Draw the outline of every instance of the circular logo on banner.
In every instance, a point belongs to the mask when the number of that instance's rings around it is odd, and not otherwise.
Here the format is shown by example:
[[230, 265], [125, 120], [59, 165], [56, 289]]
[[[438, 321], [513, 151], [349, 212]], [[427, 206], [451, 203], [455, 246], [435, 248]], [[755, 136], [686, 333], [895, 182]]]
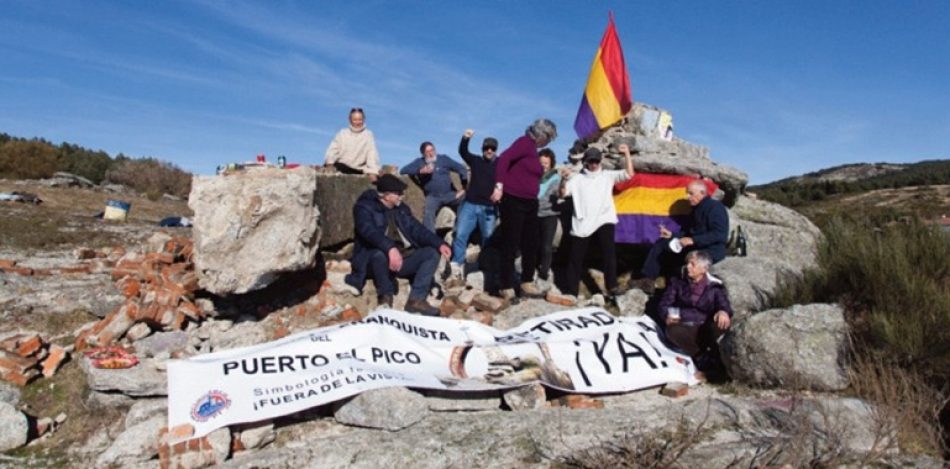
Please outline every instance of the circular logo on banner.
[[231, 405], [231, 401], [224, 392], [216, 390], [212, 390], [198, 399], [192, 407], [191, 418], [197, 422], [205, 422], [215, 417], [221, 413]]

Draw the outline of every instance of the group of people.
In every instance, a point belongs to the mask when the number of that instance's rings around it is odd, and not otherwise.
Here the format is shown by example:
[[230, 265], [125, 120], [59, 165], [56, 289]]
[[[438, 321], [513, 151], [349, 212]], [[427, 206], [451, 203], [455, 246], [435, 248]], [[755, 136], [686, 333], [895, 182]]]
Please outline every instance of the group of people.
[[[405, 311], [436, 316], [440, 312], [426, 301], [438, 269], [440, 256], [450, 260], [451, 279], [464, 282], [465, 253], [472, 233], [478, 229], [483, 249], [491, 242], [501, 253], [496, 272], [497, 287], [488, 292], [506, 299], [544, 296], [542, 285], [552, 279], [553, 240], [563, 211], [570, 212], [569, 226], [564, 226], [561, 247], [569, 252], [563, 292], [577, 296], [589, 244], [599, 245], [608, 299], [623, 293], [618, 282], [614, 234], [618, 219], [613, 200], [613, 186], [635, 176], [632, 150], [624, 143], [616, 148], [623, 157], [623, 170], [604, 170], [602, 151], [592, 147], [585, 150], [578, 166], [557, 169], [555, 154], [548, 146], [558, 136], [555, 124], [547, 119], [538, 119], [500, 155], [496, 138], [484, 138], [479, 156], [468, 151], [474, 131], [466, 129], [457, 148], [464, 165], [437, 151], [434, 144], [427, 141], [420, 144], [420, 156], [399, 170], [423, 188], [425, 204], [421, 223], [401, 201], [407, 184], [393, 174], [380, 174], [379, 156], [361, 108], [353, 108], [349, 114], [350, 126], [339, 131], [326, 152], [326, 164], [346, 174], [367, 174], [377, 187], [361, 194], [353, 209], [355, 236], [351, 273], [345, 277], [346, 289], [359, 296], [369, 277], [375, 282], [378, 304], [391, 307], [397, 288], [396, 277], [410, 278], [411, 288]], [[672, 276], [660, 302], [660, 319], [667, 324], [669, 341], [692, 355], [705, 354], [731, 323], [732, 311], [722, 282], [708, 273], [710, 265], [725, 258], [729, 217], [723, 204], [710, 197], [706, 183], [699, 178], [687, 186], [687, 199], [693, 208], [691, 222], [681, 232], [673, 233], [661, 226], [659, 239], [649, 250], [637, 286], [651, 293], [660, 275], [685, 263], [685, 276]], [[437, 212], [447, 205], [457, 211], [451, 247], [434, 231]], [[457, 173], [463, 187], [455, 187], [450, 173]], [[520, 252], [520, 273], [516, 272], [515, 262]]]

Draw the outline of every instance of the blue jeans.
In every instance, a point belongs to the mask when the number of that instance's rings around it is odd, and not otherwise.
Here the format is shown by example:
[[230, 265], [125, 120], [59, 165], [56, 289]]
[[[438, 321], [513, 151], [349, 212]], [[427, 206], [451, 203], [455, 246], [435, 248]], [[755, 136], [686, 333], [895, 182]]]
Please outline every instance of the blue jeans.
[[430, 247], [423, 247], [414, 250], [411, 254], [403, 258], [401, 269], [397, 272], [389, 271], [389, 260], [387, 254], [380, 250], [373, 250], [369, 260], [369, 272], [374, 281], [378, 295], [395, 295], [398, 287], [395, 277], [407, 278], [411, 279], [411, 287], [409, 298], [414, 300], [425, 299], [431, 287], [439, 264], [440, 254], [437, 249]]
[[455, 192], [450, 192], [443, 194], [429, 194], [425, 196], [425, 200], [423, 222], [424, 226], [431, 231], [435, 232], [435, 220], [439, 210], [444, 206], [448, 206], [454, 208], [458, 206], [458, 200]]
[[464, 202], [458, 211], [452, 249], [453, 253], [451, 262], [461, 264], [465, 263], [465, 253], [471, 233], [478, 227], [481, 235], [481, 247], [484, 248], [493, 232], [497, 215], [495, 207], [477, 204], [469, 202]]

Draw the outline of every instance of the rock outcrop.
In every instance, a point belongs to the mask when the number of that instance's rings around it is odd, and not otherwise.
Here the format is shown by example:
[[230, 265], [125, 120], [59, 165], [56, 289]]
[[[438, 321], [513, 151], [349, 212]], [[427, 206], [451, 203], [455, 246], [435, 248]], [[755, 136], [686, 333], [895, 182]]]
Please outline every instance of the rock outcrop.
[[748, 176], [738, 169], [716, 163], [709, 156], [709, 149], [675, 137], [668, 139], [661, 138], [656, 129], [657, 116], [665, 111], [650, 105], [636, 103], [623, 122], [604, 131], [595, 142], [590, 143], [589, 146], [598, 148], [607, 156], [605, 166], [619, 166], [621, 160], [617, 149], [620, 144], [625, 143], [637, 152], [635, 164], [638, 171], [669, 174], [698, 175], [709, 178], [716, 182], [724, 192], [724, 202], [731, 206], [743, 191], [748, 181]]
[[291, 170], [271, 169], [257, 169], [220, 176], [195, 176], [188, 204], [194, 212], [195, 262], [202, 288], [219, 295], [244, 293], [266, 287], [276, 279], [279, 273], [302, 270], [313, 266], [320, 241], [320, 211], [317, 205], [317, 173], [313, 168], [302, 167]]
[[720, 344], [723, 361], [731, 377], [746, 384], [794, 389], [810, 389], [828, 391], [844, 390], [849, 384], [846, 365], [847, 359], [847, 328], [841, 306], [828, 304], [812, 304], [808, 305], [797, 305], [787, 309], [774, 309], [755, 314], [736, 324], [731, 332], [724, 337]]

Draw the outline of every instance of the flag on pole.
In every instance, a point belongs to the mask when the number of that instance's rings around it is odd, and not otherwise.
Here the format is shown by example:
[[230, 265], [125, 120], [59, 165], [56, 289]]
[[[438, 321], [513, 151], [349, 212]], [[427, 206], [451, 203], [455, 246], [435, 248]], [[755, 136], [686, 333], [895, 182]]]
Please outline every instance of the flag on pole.
[[587, 84], [574, 125], [575, 130], [580, 138], [585, 138], [619, 121], [628, 113], [632, 106], [631, 90], [623, 53], [611, 12], [608, 24], [593, 62]]

